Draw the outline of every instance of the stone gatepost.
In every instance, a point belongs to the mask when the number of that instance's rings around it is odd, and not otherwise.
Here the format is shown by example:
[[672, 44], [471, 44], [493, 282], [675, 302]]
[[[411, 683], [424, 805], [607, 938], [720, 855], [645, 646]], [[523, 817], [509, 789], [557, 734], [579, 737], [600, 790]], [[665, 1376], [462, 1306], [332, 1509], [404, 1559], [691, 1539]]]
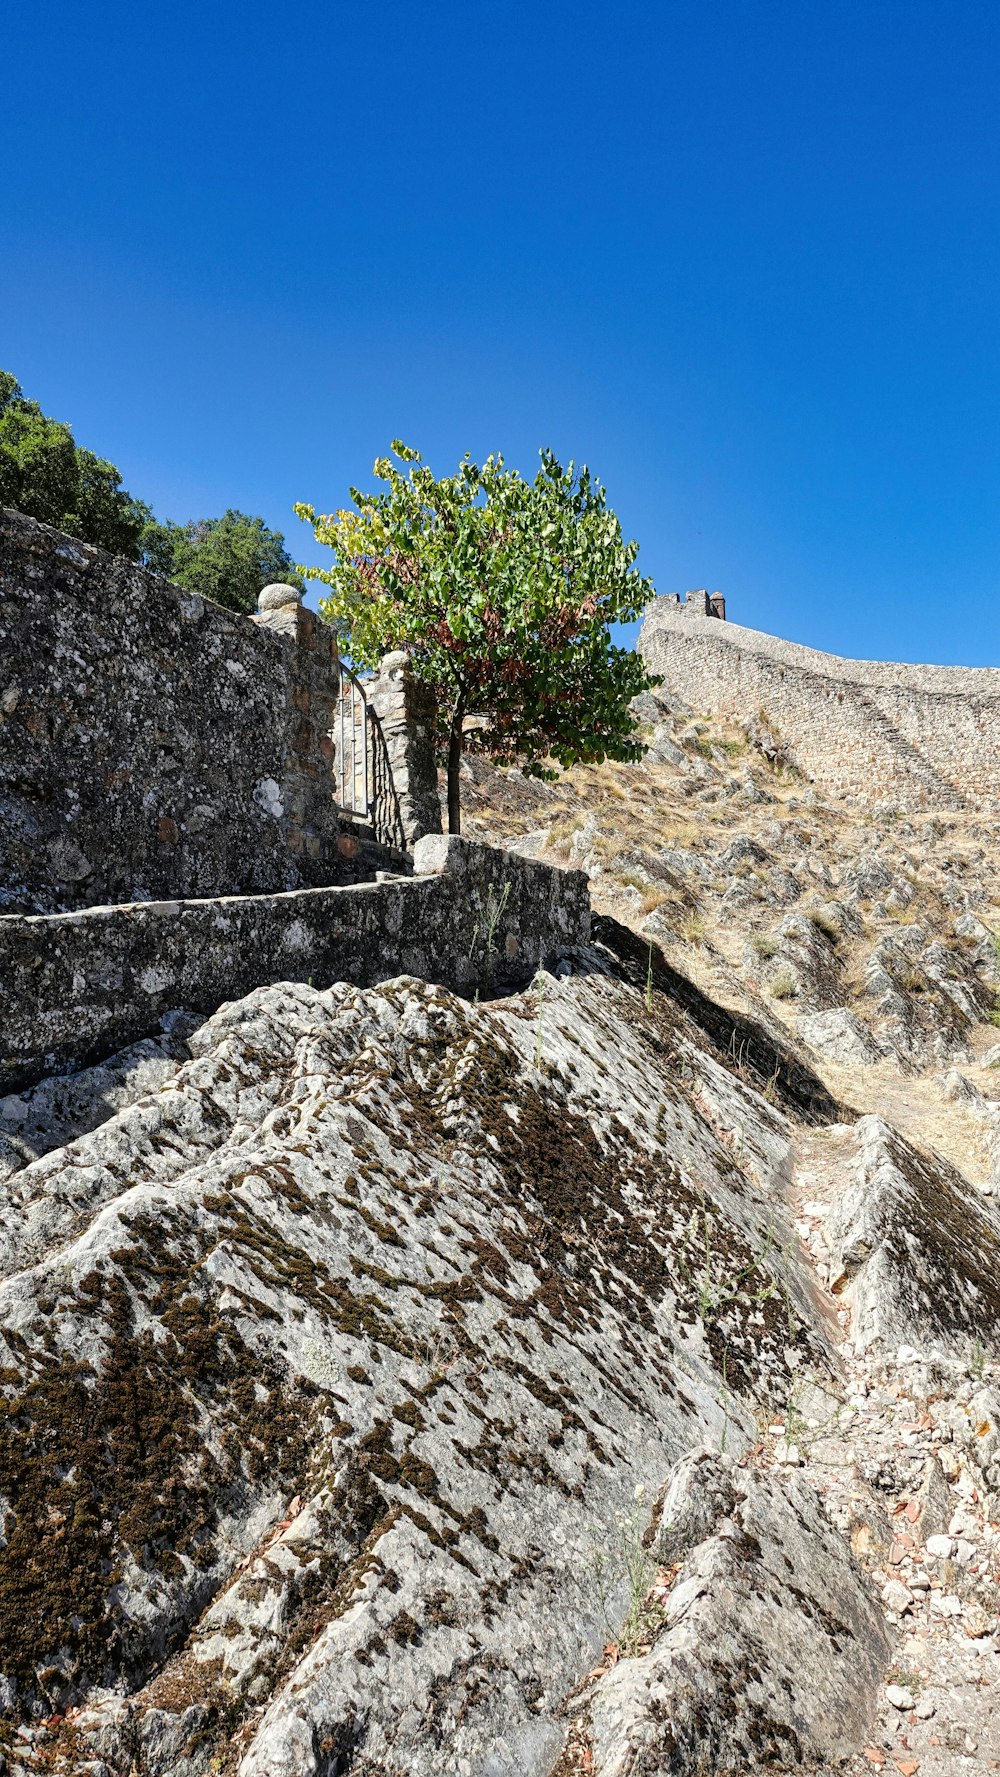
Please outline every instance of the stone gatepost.
[[401, 834], [404, 846], [409, 850], [422, 835], [441, 832], [441, 815], [433, 737], [433, 700], [431, 691], [413, 676], [406, 651], [395, 651], [383, 657], [377, 677], [364, 686], [370, 707], [378, 721], [376, 743], [385, 748], [385, 782], [376, 771], [376, 794], [390, 799], [393, 805], [382, 813], [381, 824], [387, 831], [394, 829]]
[[258, 787], [258, 800], [267, 799], [267, 812], [283, 822], [288, 850], [303, 883], [325, 884], [338, 855], [339, 825], [332, 788], [333, 728], [340, 692], [339, 650], [335, 630], [302, 604], [302, 594], [292, 585], [277, 583], [265, 587], [258, 599], [257, 626], [284, 638], [289, 644], [285, 682], [286, 730], [281, 781], [265, 780]]

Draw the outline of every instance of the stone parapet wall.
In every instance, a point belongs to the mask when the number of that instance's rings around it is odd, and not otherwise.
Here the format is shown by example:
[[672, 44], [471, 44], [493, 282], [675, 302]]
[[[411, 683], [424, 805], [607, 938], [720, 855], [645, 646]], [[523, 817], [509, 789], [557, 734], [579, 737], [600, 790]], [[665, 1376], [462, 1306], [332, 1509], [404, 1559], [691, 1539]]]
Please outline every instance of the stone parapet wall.
[[338, 824], [331, 790], [332, 712], [340, 685], [335, 633], [307, 610], [278, 603], [254, 624], [139, 568], [6, 509], [0, 509], [0, 909], [42, 913], [115, 901], [289, 889], [338, 879]]
[[745, 719], [763, 709], [792, 748], [801, 770], [821, 787], [866, 801], [890, 798], [912, 807], [993, 807], [1000, 799], [1000, 670], [848, 660], [731, 623], [690, 621], [667, 599], [657, 599], [647, 610], [638, 645], [651, 670], [662, 676], [668, 689], [696, 710]]
[[558, 869], [461, 839], [432, 836], [416, 843], [414, 877], [258, 896], [170, 900], [102, 907], [46, 916], [0, 917], [0, 1093], [19, 1090], [49, 1073], [97, 1060], [158, 1029], [161, 1018], [175, 1008], [206, 1014], [262, 985], [301, 980], [321, 988], [341, 979], [365, 986], [404, 973], [466, 991], [478, 986], [486, 993], [525, 982], [547, 955], [588, 940], [590, 919], [587, 877], [581, 872]]

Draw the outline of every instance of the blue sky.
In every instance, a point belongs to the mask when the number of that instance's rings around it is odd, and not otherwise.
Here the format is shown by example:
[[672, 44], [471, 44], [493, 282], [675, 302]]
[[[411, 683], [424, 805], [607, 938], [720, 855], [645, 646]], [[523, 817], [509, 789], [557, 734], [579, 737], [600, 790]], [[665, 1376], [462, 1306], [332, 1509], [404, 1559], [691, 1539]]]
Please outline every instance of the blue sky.
[[131, 490], [180, 521], [235, 505], [264, 514], [308, 560], [322, 558], [290, 511], [295, 498], [334, 508], [396, 435], [418, 445], [437, 469], [496, 448], [527, 473], [544, 444], [598, 472], [659, 591], [721, 587], [733, 618], [846, 654], [979, 663], [1000, 662], [1000, 166], [1000, 8], [974, 0], [662, 0], [658, 4], [356, 5], [175, 0], [157, 8], [31, 0], [0, 23], [5, 95], [0, 111], [0, 363], [86, 444], [114, 458]]

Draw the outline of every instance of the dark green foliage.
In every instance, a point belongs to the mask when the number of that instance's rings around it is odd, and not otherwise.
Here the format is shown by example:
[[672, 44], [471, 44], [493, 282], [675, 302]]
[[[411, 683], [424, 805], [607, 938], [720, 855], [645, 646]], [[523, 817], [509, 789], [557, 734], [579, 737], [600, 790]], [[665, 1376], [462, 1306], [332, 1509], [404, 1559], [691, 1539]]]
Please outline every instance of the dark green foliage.
[[229, 609], [245, 613], [256, 611], [258, 594], [266, 584], [279, 581], [303, 587], [280, 533], [269, 529], [262, 518], [231, 508], [221, 518], [193, 521], [183, 525], [157, 522], [150, 514], [140, 537], [140, 558], [144, 565], [195, 593]]
[[110, 552], [136, 560], [141, 530], [149, 512], [123, 488], [118, 468], [76, 444], [69, 425], [45, 416], [38, 404], [26, 399], [14, 375], [0, 370], [0, 503]]
[[271, 581], [285, 581], [303, 587], [280, 533], [269, 530], [262, 518], [230, 508], [221, 517], [180, 524], [156, 521], [150, 507], [126, 492], [117, 467], [76, 444], [70, 426], [45, 415], [38, 404], [26, 399], [14, 375], [0, 370], [0, 503], [103, 549], [137, 562], [218, 604], [239, 612], [254, 612], [260, 590]]

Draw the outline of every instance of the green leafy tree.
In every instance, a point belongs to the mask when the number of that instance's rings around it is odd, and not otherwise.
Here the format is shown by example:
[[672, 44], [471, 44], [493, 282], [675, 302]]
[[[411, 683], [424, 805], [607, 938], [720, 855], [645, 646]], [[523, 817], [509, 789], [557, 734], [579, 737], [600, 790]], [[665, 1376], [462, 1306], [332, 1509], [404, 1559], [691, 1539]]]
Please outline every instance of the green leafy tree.
[[27, 399], [13, 374], [0, 371], [0, 503], [109, 551], [135, 559], [146, 510], [124, 490], [119, 472], [113, 464], [76, 444], [70, 426], [45, 415], [38, 404]]
[[149, 517], [142, 531], [140, 541], [141, 560], [148, 567], [190, 590], [234, 611], [247, 613], [255, 611], [259, 593], [266, 584], [277, 581], [289, 582], [302, 589], [303, 584], [280, 532], [270, 530], [261, 518], [229, 508], [221, 518], [196, 521], [184, 525], [158, 522]]
[[485, 751], [500, 763], [517, 763], [531, 776], [553, 776], [552, 763], [638, 759], [642, 752], [629, 709], [630, 699], [653, 683], [639, 655], [610, 643], [608, 624], [637, 619], [654, 591], [635, 567], [637, 544], [625, 541], [602, 487], [585, 469], [563, 468], [550, 451], [542, 451], [539, 472], [530, 483], [493, 455], [479, 468], [466, 455], [454, 475], [437, 480], [417, 452], [396, 441], [393, 458], [378, 459], [373, 472], [384, 487], [370, 495], [351, 488], [352, 509], [318, 517], [312, 505], [298, 504], [294, 510], [334, 552], [333, 566], [300, 570], [330, 587], [320, 611], [348, 634], [351, 657], [363, 668], [374, 669], [387, 650], [408, 648], [414, 670], [436, 693], [439, 742], [447, 757], [449, 832], [460, 832], [460, 770], [463, 748]]

